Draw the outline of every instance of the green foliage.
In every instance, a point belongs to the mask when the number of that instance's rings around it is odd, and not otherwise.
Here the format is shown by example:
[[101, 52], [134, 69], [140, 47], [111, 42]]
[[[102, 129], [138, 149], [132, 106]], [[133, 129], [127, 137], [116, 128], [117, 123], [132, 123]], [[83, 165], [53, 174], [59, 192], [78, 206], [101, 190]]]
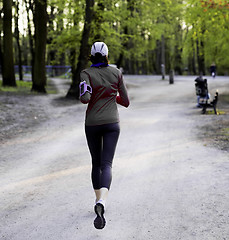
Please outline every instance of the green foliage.
[[[16, 80], [16, 83], [17, 87], [3, 87], [2, 84], [2, 80], [0, 80], [0, 93], [3, 92], [12, 92], [20, 94], [36, 94], [35, 92], [31, 92], [32, 84], [32, 82], [30, 81], [22, 81]], [[53, 94], [57, 93], [57, 91], [53, 85], [48, 80], [47, 89], [47, 93], [49, 94]]]
[[184, 30], [186, 31], [185, 37], [183, 42], [184, 52], [184, 59], [189, 54], [195, 51], [196, 44], [196, 40], [203, 41], [204, 43], [204, 51], [206, 66], [210, 66], [212, 62], [216, 63], [219, 73], [224, 74], [224, 71], [228, 70], [229, 66], [229, 50], [228, 46], [229, 36], [229, 30], [228, 23], [229, 17], [228, 4], [226, 4], [226, 1], [196, 1], [188, 0], [186, 4], [186, 9], [184, 17], [184, 21], [186, 26]]
[[[198, 67], [197, 57], [204, 57], [206, 71], [211, 63], [216, 62], [218, 73], [224, 74], [229, 68], [229, 50], [228, 46], [229, 38], [229, 12], [227, 1], [211, 0], [161, 0], [95, 0], [94, 13], [94, 17], [91, 30], [89, 45], [96, 41], [102, 41], [106, 42], [109, 48], [109, 58], [111, 63], [115, 63], [122, 59], [122, 64], [127, 68], [133, 65], [129, 72], [136, 73], [134, 69], [141, 68], [150, 68], [146, 72], [160, 73], [159, 68], [161, 61], [161, 48], [162, 36], [165, 41], [165, 54], [167, 70], [175, 67], [182, 68], [191, 66], [191, 61], [194, 64], [193, 69], [189, 69], [192, 74], [194, 68]], [[85, 18], [85, 0], [49, 0], [47, 9], [49, 16], [47, 53], [48, 64], [55, 64], [76, 65], [79, 53], [80, 45]], [[28, 37], [22, 38], [28, 42]], [[49, 53], [54, 53], [51, 58]], [[22, 50], [26, 53], [26, 49]]]
[[53, 28], [49, 32], [49, 36], [51, 37], [52, 41], [49, 47], [49, 51], [54, 50], [54, 51], [58, 50], [56, 53], [56, 57], [52, 64], [58, 64], [61, 54], [65, 53], [67, 56], [67, 60], [66, 64], [70, 64], [69, 57], [70, 59], [70, 53], [72, 49], [75, 49], [78, 54], [79, 52], [80, 42], [84, 20], [85, 1], [78, 1], [64, 0], [66, 1], [58, 0], [50, 0], [50, 6], [55, 8], [54, 13], [55, 17], [53, 21]]
[[28, 92], [30, 91], [32, 86], [32, 82], [20, 81], [16, 81], [16, 83], [17, 87], [4, 87], [2, 86], [2, 82], [0, 79], [0, 92], [21, 92], [25, 93], [23, 92]]

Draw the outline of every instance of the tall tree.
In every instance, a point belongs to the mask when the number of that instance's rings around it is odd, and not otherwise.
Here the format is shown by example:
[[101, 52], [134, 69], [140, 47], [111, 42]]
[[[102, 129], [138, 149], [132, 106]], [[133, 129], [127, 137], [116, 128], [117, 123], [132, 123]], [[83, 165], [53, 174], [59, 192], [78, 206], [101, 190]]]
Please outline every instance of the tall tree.
[[0, 13], [0, 67], [1, 71], [0, 72], [2, 72], [3, 66], [3, 60], [2, 45], [2, 15], [3, 11], [2, 6], [2, 2], [0, 2], [0, 8], [1, 6]]
[[185, 6], [185, 14], [183, 20], [185, 23], [187, 31], [183, 40], [183, 46], [185, 55], [183, 55], [183, 60], [188, 56], [194, 56], [193, 62], [197, 63], [197, 66], [194, 66], [194, 70], [196, 67], [200, 73], [203, 73], [209, 69], [209, 67], [214, 60], [217, 66], [217, 71], [222, 74], [225, 70], [229, 68], [229, 50], [228, 45], [229, 37], [229, 29], [228, 24], [229, 16], [228, 5], [227, 1], [197, 1], [187, 0]]
[[19, 24], [19, 1], [17, 0], [15, 3], [15, 17], [14, 15], [15, 23], [15, 29], [14, 36], [15, 36], [18, 49], [18, 63], [19, 75], [19, 79], [22, 80], [23, 80], [22, 63], [22, 52], [20, 42]]
[[80, 76], [80, 72], [87, 67], [89, 53], [90, 51], [89, 40], [93, 15], [94, 0], [86, 0], [85, 19], [84, 23], [84, 27], [81, 41], [79, 57], [78, 56], [78, 61], [76, 70], [73, 73], [72, 83], [69, 90], [67, 94], [67, 97], [79, 98], [79, 90]]
[[45, 85], [46, 87], [46, 64], [45, 60], [46, 52], [47, 30], [47, 0], [35, 0], [35, 12], [34, 16], [35, 28], [35, 48], [34, 69], [34, 76], [33, 80], [32, 91], [42, 92], [46, 93]]
[[[69, 95], [74, 88], [78, 91], [77, 81], [79, 72], [76, 68], [80, 69], [82, 65], [82, 51], [87, 42], [82, 42], [82, 38], [87, 40], [89, 44], [96, 40], [100, 40], [106, 42], [109, 47], [109, 61], [123, 67], [125, 71], [134, 74], [161, 72], [161, 63], [165, 62], [166, 72], [168, 72], [172, 66], [178, 73], [182, 73], [183, 68], [189, 66], [192, 74], [201, 67], [205, 69], [212, 61], [216, 62], [218, 70], [222, 71], [228, 68], [229, 57], [228, 38], [228, 7], [224, 1], [162, 0], [124, 0], [96, 0], [94, 8], [94, 16], [89, 33], [89, 39], [84, 38], [86, 29], [88, 23], [85, 16], [87, 0], [48, 0], [48, 10], [52, 17], [52, 22], [49, 23], [48, 39], [49, 38], [48, 50], [54, 53], [50, 59], [52, 59], [51, 63], [59, 64], [64, 63], [63, 58], [72, 68], [73, 84], [69, 91]], [[34, 5], [35, 0], [24, 0], [24, 2], [28, 2], [29, 6]], [[30, 15], [35, 11], [30, 6]], [[78, 93], [71, 94], [77, 97]], [[30, 29], [33, 30], [33, 24]]]
[[104, 39], [102, 32], [102, 31], [101, 27], [104, 21], [104, 7], [105, 9], [104, 1], [102, 0], [98, 0], [97, 3], [97, 8], [94, 12], [94, 19], [95, 31], [94, 42], [97, 41], [102, 41], [102, 39]]
[[30, 22], [32, 22], [30, 18], [30, 11], [33, 12], [34, 12], [34, 5], [32, 1], [33, 0], [25, 0], [26, 11], [27, 15], [28, 32], [29, 44], [29, 48], [31, 56], [30, 61], [31, 67], [31, 71], [32, 79], [34, 79], [34, 60], [35, 56], [34, 49], [34, 36], [32, 34], [32, 25], [31, 27], [32, 23]]
[[3, 86], [16, 86], [16, 83], [14, 69], [13, 50], [13, 43], [12, 24], [12, 6], [13, 0], [3, 0], [3, 11], [4, 15], [3, 20], [3, 34], [4, 32], [3, 42]]

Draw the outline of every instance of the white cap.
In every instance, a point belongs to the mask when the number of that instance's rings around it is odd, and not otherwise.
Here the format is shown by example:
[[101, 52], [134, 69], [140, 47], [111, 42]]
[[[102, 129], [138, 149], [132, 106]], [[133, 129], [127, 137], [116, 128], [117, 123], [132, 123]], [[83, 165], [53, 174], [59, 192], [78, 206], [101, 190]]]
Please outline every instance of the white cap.
[[95, 56], [96, 53], [101, 53], [102, 56], [108, 56], [108, 49], [107, 45], [103, 42], [95, 42], [92, 46], [91, 51], [91, 55]]

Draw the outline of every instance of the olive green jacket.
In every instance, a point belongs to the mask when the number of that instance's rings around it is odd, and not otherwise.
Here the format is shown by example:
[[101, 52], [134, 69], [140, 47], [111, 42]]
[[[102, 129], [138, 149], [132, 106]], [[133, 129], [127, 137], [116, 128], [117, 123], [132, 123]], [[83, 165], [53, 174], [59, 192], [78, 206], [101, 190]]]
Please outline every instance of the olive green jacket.
[[92, 95], [88, 91], [82, 96], [80, 98], [81, 102], [88, 105], [86, 113], [85, 125], [90, 126], [106, 124], [119, 122], [119, 116], [117, 107], [117, 103], [128, 108], [129, 104], [129, 99], [126, 87], [124, 83], [122, 74], [120, 70], [116, 68], [111, 66], [105, 67], [91, 67], [84, 70], [80, 73], [81, 82], [85, 81], [89, 85], [92, 87]]

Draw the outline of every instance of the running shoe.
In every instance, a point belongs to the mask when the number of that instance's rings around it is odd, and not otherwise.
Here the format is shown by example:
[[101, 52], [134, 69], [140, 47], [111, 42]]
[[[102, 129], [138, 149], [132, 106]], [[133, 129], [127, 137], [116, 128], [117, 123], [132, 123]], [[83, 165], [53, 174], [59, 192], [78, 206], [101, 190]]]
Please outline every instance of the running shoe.
[[104, 208], [103, 204], [99, 203], [97, 203], [94, 208], [96, 215], [97, 215], [94, 221], [94, 225], [96, 229], [103, 229], [105, 226], [106, 222], [104, 216]]

